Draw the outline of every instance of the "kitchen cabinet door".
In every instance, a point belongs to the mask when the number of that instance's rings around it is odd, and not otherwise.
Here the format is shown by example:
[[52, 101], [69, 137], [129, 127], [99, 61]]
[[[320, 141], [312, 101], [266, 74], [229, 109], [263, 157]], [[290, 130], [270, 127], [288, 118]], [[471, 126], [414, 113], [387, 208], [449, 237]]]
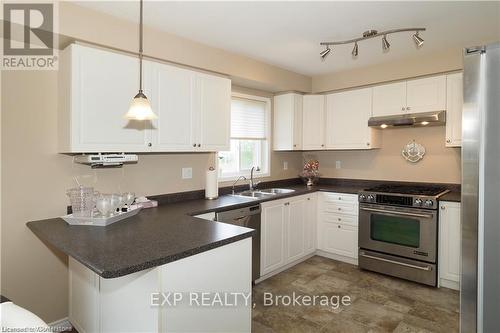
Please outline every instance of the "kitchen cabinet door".
[[152, 150], [157, 152], [168, 151], [184, 151], [197, 150], [193, 147], [194, 141], [194, 110], [193, 99], [195, 79], [195, 73], [181, 68], [158, 63], [152, 63], [153, 68], [152, 72], [153, 92], [151, 99], [153, 109], [158, 116], [158, 119], [153, 121], [152, 136]]
[[446, 75], [440, 75], [440, 76], [411, 80], [407, 81], [407, 94], [406, 113], [412, 113], [428, 112], [446, 110]]
[[270, 201], [262, 204], [261, 209], [261, 275], [264, 275], [285, 265], [286, 261], [285, 250], [285, 243], [286, 227], [288, 216], [287, 206], [285, 206], [283, 200], [277, 200], [275, 201]]
[[446, 85], [447, 89], [446, 100], [446, 147], [461, 147], [462, 129], [462, 119], [463, 97], [463, 73], [456, 73], [454, 74], [447, 75], [447, 81]]
[[372, 114], [375, 118], [375, 116], [386, 116], [391, 115], [402, 114], [406, 112], [406, 82], [397, 82], [395, 83], [380, 85], [373, 87], [373, 101]]
[[325, 148], [325, 124], [324, 120], [325, 116], [325, 95], [305, 95], [303, 98], [303, 127], [302, 132], [303, 138], [302, 142], [303, 150], [321, 150]]
[[356, 227], [334, 223], [322, 223], [322, 250], [326, 252], [357, 259], [358, 253], [358, 228]]
[[198, 151], [225, 151], [230, 149], [230, 123], [231, 101], [231, 82], [229, 79], [205, 74], [197, 73], [195, 100], [195, 116], [197, 121], [194, 127], [197, 134], [195, 142]]
[[[139, 60], [135, 57], [76, 44], [72, 44], [61, 52], [61, 67], [59, 71], [59, 151], [63, 153], [90, 152], [143, 152], [150, 151], [150, 122], [134, 121], [129, 121], [123, 118], [133, 98], [137, 93], [139, 84], [138, 80]], [[146, 64], [144, 76], [144, 92], [149, 98], [151, 95], [151, 85], [149, 71]]]
[[448, 288], [459, 289], [460, 273], [461, 234], [460, 203], [454, 202], [440, 202], [439, 221], [439, 270], [440, 284]]
[[379, 147], [379, 138], [380, 132], [368, 127], [368, 120], [371, 116], [372, 108], [372, 88], [365, 88], [335, 93], [327, 95], [327, 100], [326, 104], [327, 112], [327, 138], [326, 145], [327, 149], [370, 149]]
[[294, 93], [289, 93], [280, 95], [274, 97], [273, 143], [273, 149], [277, 151], [281, 151], [302, 150], [302, 133], [303, 99], [302, 95]]
[[305, 232], [307, 221], [306, 213], [307, 201], [305, 197], [301, 196], [299, 197], [291, 198], [285, 205], [288, 211], [287, 214], [288, 217], [287, 222], [287, 237], [286, 241], [287, 247], [287, 256], [286, 261], [289, 263], [299, 259], [305, 255]]
[[306, 200], [305, 215], [306, 222], [305, 226], [304, 237], [304, 250], [306, 255], [315, 252], [317, 247], [316, 244], [317, 220], [317, 212], [318, 208], [317, 203], [317, 195], [313, 194], [314, 195], [307, 196]]

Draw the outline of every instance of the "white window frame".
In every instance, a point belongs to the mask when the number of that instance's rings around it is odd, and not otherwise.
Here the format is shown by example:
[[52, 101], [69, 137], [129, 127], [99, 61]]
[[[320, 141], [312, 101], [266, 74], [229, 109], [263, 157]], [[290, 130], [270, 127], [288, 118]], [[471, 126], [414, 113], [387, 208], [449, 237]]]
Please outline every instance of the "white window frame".
[[[259, 101], [266, 103], [265, 111], [266, 123], [265, 133], [267, 145], [267, 147], [264, 158], [267, 162], [267, 169], [263, 172], [254, 172], [254, 178], [259, 178], [270, 177], [271, 173], [271, 104], [271, 98], [241, 93], [236, 92], [232, 92], [230, 97], [242, 98]], [[219, 176], [219, 181], [233, 181], [237, 179], [242, 176], [245, 176], [248, 180], [250, 176], [250, 171], [245, 171], [236, 175], [226, 176], [228, 177]]]

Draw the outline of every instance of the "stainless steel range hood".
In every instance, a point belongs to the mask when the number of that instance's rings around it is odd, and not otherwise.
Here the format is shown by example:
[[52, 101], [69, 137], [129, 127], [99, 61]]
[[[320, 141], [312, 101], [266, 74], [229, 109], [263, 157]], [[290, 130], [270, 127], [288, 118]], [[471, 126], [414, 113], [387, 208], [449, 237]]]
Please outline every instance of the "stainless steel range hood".
[[437, 111], [435, 112], [418, 113], [410, 114], [406, 114], [386, 116], [372, 117], [368, 120], [368, 126], [371, 127], [383, 128], [392, 127], [412, 127], [435, 126], [440, 126], [445, 125], [446, 121], [446, 111]]

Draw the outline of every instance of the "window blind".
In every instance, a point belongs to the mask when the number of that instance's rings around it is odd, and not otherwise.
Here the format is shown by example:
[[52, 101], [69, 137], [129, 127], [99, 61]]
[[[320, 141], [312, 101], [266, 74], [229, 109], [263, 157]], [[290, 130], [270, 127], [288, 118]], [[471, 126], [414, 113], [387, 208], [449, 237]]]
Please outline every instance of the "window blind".
[[231, 138], [236, 139], [266, 139], [266, 128], [267, 124], [266, 111], [266, 103], [262, 101], [246, 99], [244, 98], [233, 97], [231, 107]]

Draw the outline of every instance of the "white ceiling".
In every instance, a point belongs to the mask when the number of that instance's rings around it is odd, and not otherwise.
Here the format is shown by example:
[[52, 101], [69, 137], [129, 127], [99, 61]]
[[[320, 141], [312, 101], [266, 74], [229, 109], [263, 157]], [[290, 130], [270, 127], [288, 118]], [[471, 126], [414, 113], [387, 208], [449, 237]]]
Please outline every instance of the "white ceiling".
[[[469, 46], [482, 41], [500, 40], [500, 2], [323, 2], [181, 2], [149, 1], [144, 4], [145, 24], [198, 42], [244, 55], [306, 75], [317, 75], [386, 62], [402, 58], [428, 54], [453, 47]], [[318, 43], [322, 41], [343, 40], [358, 37], [367, 29], [385, 30], [405, 27], [424, 27], [428, 30], [420, 34], [426, 42], [421, 49], [416, 50], [409, 32], [389, 36], [390, 52], [382, 53], [380, 37], [359, 43], [359, 57], [353, 60], [351, 56], [352, 45], [343, 45], [335, 48], [325, 62], [321, 62], [318, 55], [322, 48]], [[133, 21], [138, 22], [138, 1], [108, 1], [90, 2], [84, 1], [80, 5]]]

